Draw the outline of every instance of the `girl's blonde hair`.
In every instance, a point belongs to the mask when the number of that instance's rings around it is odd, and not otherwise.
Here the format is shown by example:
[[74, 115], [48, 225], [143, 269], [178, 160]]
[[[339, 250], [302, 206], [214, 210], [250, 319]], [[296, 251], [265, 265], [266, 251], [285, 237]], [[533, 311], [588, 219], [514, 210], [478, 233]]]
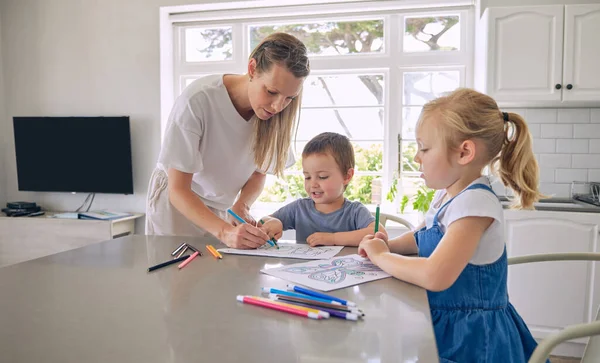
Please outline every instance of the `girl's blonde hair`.
[[[254, 125], [255, 136], [253, 145], [254, 157], [256, 165], [263, 170], [273, 170], [274, 174], [281, 176], [285, 168], [292, 137], [297, 127], [296, 121], [299, 117], [302, 95], [302, 91], [294, 98], [286, 108], [268, 120], [255, 120]], [[273, 33], [264, 39], [250, 54], [250, 59], [256, 59], [256, 71], [260, 74], [270, 71], [274, 64], [284, 67], [297, 78], [305, 78], [310, 74], [310, 68], [306, 46], [294, 36], [284, 33]]]
[[445, 142], [449, 149], [457, 148], [464, 141], [470, 139], [480, 139], [486, 147], [484, 159], [485, 164], [490, 166], [493, 173], [499, 175], [504, 185], [510, 187], [514, 192], [516, 197], [512, 206], [516, 208], [532, 209], [534, 203], [544, 196], [538, 191], [539, 169], [532, 148], [532, 138], [524, 119], [519, 114], [501, 112], [496, 102], [490, 97], [471, 89], [462, 88], [454, 91], [447, 95], [428, 102], [423, 108], [417, 127], [418, 129], [427, 117], [433, 113], [441, 116], [441, 123], [437, 126], [436, 131]]

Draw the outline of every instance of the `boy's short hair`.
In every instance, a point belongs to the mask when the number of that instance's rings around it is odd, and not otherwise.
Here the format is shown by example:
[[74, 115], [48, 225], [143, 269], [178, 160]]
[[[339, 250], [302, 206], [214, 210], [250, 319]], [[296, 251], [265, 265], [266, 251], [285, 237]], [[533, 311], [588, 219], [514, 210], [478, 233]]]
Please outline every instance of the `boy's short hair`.
[[316, 136], [307, 143], [304, 148], [302, 154], [302, 158], [314, 154], [319, 154], [330, 153], [333, 157], [341, 171], [345, 176], [348, 170], [355, 167], [355, 159], [353, 147], [349, 139], [345, 136], [337, 133], [329, 132], [325, 132]]

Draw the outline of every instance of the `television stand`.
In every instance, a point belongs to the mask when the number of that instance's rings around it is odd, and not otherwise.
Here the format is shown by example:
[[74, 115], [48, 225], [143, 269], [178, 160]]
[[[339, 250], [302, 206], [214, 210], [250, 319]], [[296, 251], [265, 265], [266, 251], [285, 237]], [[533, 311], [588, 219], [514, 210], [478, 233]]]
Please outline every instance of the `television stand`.
[[9, 265], [53, 254], [99, 242], [134, 234], [135, 220], [144, 216], [139, 214], [113, 220], [89, 220], [53, 218], [52, 216], [61, 212], [50, 212], [46, 211], [44, 215], [33, 217], [14, 217], [0, 216], [0, 267]]

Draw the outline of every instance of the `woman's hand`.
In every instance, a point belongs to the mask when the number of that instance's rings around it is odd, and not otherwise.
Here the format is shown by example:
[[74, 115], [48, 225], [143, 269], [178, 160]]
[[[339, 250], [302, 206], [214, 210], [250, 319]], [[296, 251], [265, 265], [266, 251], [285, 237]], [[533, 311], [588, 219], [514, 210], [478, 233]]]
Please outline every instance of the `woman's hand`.
[[[236, 202], [231, 208], [231, 210], [248, 223], [254, 226], [258, 225], [254, 218], [250, 215], [249, 210], [249, 206], [244, 203], [240, 203]], [[230, 214], [228, 217], [230, 222], [235, 226], [241, 223]]]
[[238, 224], [237, 226], [229, 225], [225, 226], [221, 234], [221, 241], [231, 248], [242, 249], [255, 249], [260, 247], [266, 243], [271, 238], [264, 231], [259, 228], [249, 224]]
[[366, 235], [360, 243], [358, 249], [358, 253], [360, 256], [369, 258], [373, 262], [380, 255], [384, 253], [390, 252], [389, 248], [387, 244], [387, 238], [385, 234], [381, 232], [376, 232], [375, 236], [371, 235]]
[[277, 218], [271, 217], [261, 224], [259, 224], [260, 228], [271, 238], [275, 238], [275, 240], [279, 240], [282, 236], [283, 230], [283, 226], [281, 221]]

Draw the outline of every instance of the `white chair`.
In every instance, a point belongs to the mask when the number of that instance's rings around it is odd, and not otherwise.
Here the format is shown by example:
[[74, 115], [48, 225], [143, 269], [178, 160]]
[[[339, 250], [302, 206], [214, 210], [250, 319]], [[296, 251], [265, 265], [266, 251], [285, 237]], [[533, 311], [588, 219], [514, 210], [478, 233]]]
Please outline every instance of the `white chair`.
[[[406, 227], [410, 230], [414, 230], [415, 227], [409, 222], [406, 220], [396, 215], [389, 214], [385, 213], [380, 213], [379, 222], [385, 227], [387, 221], [391, 221], [396, 222]], [[375, 212], [371, 213], [375, 216]]]
[[[600, 317], [598, 314], [594, 322], [572, 325], [555, 334], [549, 336], [540, 342], [530, 358], [529, 363], [544, 363], [548, 358], [552, 350], [561, 343], [571, 339], [586, 337], [591, 337], [586, 347], [581, 363], [585, 363], [600, 362], [600, 339], [592, 337], [595, 336], [600, 336]], [[600, 261], [600, 253], [553, 253], [549, 254], [538, 254], [513, 257], [508, 259], [508, 265], [513, 265], [527, 263], [555, 261]]]

